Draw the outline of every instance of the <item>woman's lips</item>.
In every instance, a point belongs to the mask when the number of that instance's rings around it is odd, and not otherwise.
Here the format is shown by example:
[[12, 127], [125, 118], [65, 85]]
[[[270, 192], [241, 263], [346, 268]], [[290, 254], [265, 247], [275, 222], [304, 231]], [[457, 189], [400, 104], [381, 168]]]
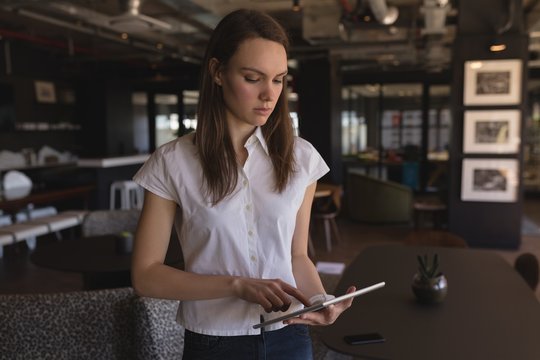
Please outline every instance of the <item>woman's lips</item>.
[[263, 115], [267, 116], [271, 114], [272, 110], [272, 108], [256, 108], [255, 107], [254, 112], [260, 115]]

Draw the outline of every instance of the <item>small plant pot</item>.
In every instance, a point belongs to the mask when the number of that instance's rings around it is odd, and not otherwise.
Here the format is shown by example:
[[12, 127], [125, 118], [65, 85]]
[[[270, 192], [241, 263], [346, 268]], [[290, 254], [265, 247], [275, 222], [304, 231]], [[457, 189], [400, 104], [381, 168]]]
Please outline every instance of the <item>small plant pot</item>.
[[133, 236], [131, 233], [127, 232], [123, 232], [119, 234], [117, 234], [116, 238], [115, 249], [117, 254], [123, 254], [123, 255], [131, 253], [133, 249]]
[[423, 278], [420, 274], [416, 273], [413, 278], [412, 286], [412, 290], [418, 301], [423, 304], [434, 304], [442, 302], [446, 296], [448, 288], [447, 280], [445, 276], [442, 274], [436, 277], [428, 279]]

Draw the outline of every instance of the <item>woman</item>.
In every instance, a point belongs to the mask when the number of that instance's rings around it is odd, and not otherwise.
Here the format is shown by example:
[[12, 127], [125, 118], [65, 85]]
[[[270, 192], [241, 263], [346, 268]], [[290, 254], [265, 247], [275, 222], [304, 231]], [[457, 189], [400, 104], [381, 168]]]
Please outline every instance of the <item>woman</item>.
[[[287, 106], [286, 85], [288, 39], [282, 27], [272, 17], [256, 11], [238, 10], [225, 17], [217, 26], [210, 40], [203, 64], [196, 132], [182, 137], [160, 147], [133, 178], [146, 189], [144, 204], [136, 236], [132, 272], [134, 287], [140, 295], [181, 300], [177, 318], [186, 329], [184, 359], [256, 359], [264, 355], [268, 359], [311, 359], [311, 346], [307, 325], [324, 325], [332, 323], [350, 305], [352, 300], [333, 305], [326, 309], [265, 327], [262, 332], [251, 327], [255, 324], [325, 299], [325, 292], [314, 266], [307, 254], [308, 231], [311, 206], [317, 180], [329, 170], [317, 151], [307, 141], [294, 137]], [[179, 235], [185, 262], [185, 272], [166, 266], [164, 262], [173, 221]]]

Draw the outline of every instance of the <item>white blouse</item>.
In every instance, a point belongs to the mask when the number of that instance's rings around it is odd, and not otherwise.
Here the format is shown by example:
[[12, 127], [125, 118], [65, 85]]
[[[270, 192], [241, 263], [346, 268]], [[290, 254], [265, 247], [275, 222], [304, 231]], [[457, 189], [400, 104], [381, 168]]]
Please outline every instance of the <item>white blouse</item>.
[[[330, 170], [320, 155], [311, 144], [300, 138], [295, 138], [294, 152], [296, 169], [286, 189], [281, 193], [275, 193], [273, 170], [266, 143], [261, 131], [258, 127], [245, 145], [249, 155], [245, 164], [239, 171], [239, 180], [235, 191], [213, 207], [202, 191], [202, 170], [193, 141], [193, 133], [172, 141], [158, 148], [135, 175], [134, 180], [149, 191], [163, 198], [176, 202], [181, 210], [176, 216], [175, 223], [185, 261], [185, 270], [193, 273], [215, 275], [227, 275], [268, 279], [279, 278], [296, 287], [292, 270], [291, 247], [297, 213], [302, 203], [306, 188]], [[284, 315], [280, 312], [266, 313], [261, 306], [235, 297], [180, 302], [177, 319], [185, 328], [201, 334], [227, 336], [260, 334], [260, 330], [253, 329], [252, 325], [259, 323], [261, 314], [265, 320]], [[285, 324], [278, 323], [265, 328], [266, 331], [281, 329]], [[302, 305], [296, 300], [287, 312], [298, 310]]]

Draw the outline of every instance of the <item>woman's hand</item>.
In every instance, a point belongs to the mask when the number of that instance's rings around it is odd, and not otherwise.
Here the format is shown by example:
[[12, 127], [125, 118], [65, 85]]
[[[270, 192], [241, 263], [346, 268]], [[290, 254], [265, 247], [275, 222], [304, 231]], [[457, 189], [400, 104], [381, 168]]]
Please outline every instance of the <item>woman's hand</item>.
[[233, 282], [234, 293], [240, 298], [249, 302], [260, 304], [268, 313], [274, 311], [287, 311], [292, 302], [291, 297], [292, 296], [302, 302], [305, 306], [309, 306], [309, 300], [296, 288], [279, 279], [262, 279], [246, 278], [238, 277]]
[[[294, 318], [284, 321], [285, 324], [295, 324], [318, 325], [329, 325], [335, 322], [341, 313], [347, 309], [352, 305], [353, 298], [351, 298], [329, 306], [319, 311], [306, 313]], [[347, 294], [356, 291], [356, 287], [352, 286], [347, 289]]]

